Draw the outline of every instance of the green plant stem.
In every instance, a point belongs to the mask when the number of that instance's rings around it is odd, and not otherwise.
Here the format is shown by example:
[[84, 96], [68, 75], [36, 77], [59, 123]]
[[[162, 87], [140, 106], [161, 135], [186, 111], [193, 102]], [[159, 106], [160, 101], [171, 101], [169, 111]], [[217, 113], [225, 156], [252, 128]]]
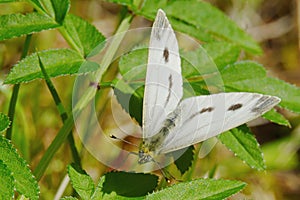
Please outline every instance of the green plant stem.
[[83, 54], [82, 50], [81, 49], [74, 41], [65, 28], [66, 27], [61, 26], [63, 27], [59, 27], [58, 29], [60, 33], [61, 33], [64, 38], [68, 43], [71, 47], [81, 54]]
[[[13, 90], [11, 99], [9, 107], [8, 116], [11, 121], [11, 124], [9, 128], [7, 129], [6, 136], [7, 139], [11, 140], [12, 136], [13, 123], [14, 119], [15, 110], [18, 94], [20, 86], [20, 84], [15, 84], [13, 88]], [[24, 47], [22, 52], [21, 59], [25, 58], [28, 53], [29, 48], [32, 35], [30, 34], [31, 35], [27, 35], [25, 39]]]
[[[39, 162], [37, 166], [33, 172], [37, 180], [41, 180], [40, 179], [44, 173], [48, 166], [48, 165], [56, 152], [57, 151], [68, 136], [72, 129], [74, 125], [74, 122], [73, 117], [69, 117], [65, 122], [60, 130], [50, 145], [47, 149], [41, 160]], [[70, 113], [68, 116], [72, 116]]]
[[113, 88], [114, 87], [114, 83], [112, 82], [101, 82], [99, 85], [101, 90], [101, 88]]
[[[49, 75], [47, 73], [39, 55], [38, 53], [39, 64], [49, 90], [51, 93], [54, 100], [63, 122], [64, 124], [68, 116], [65, 109], [57, 92], [53, 84], [50, 79]], [[68, 134], [68, 139], [70, 147], [74, 161], [77, 165], [81, 166], [81, 163], [79, 154], [76, 148], [73, 136], [72, 131]]]

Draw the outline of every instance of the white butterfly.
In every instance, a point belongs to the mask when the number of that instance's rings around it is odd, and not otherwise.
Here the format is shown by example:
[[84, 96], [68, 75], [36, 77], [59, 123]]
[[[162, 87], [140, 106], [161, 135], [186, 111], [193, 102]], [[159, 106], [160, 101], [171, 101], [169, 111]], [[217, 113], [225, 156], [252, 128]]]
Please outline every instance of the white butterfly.
[[183, 82], [181, 72], [181, 62], [179, 54], [178, 45], [175, 35], [164, 12], [159, 9], [153, 25], [150, 40], [148, 60], [144, 94], [143, 113], [143, 142], [140, 147], [139, 152], [139, 163], [142, 164], [153, 160], [154, 155], [167, 153], [187, 147], [205, 140], [256, 118], [268, 111], [281, 101], [278, 97], [270, 96], [254, 93], [237, 92], [229, 93], [223, 93], [191, 97], [186, 99], [182, 99], [183, 93]]

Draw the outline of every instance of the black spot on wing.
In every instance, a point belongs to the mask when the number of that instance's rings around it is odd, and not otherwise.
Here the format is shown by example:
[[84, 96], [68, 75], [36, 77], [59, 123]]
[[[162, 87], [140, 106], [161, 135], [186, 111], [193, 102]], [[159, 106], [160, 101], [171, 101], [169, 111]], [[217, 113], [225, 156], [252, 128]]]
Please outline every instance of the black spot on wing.
[[195, 113], [192, 115], [191, 116], [189, 119], [191, 119], [195, 117], [200, 114], [202, 114], [206, 112], [211, 112], [215, 109], [212, 107], [206, 107], [208, 108], [204, 108], [200, 110], [200, 111]]
[[208, 108], [204, 108], [198, 112], [201, 114], [206, 112], [210, 112], [214, 110], [214, 108], [212, 107], [206, 107]]
[[237, 104], [231, 105], [228, 109], [228, 111], [234, 111], [240, 109], [243, 105], [239, 103]]
[[163, 56], [165, 61], [165, 63], [169, 62], [169, 52], [168, 48], [165, 48], [163, 52]]
[[170, 73], [168, 80], [169, 80], [168, 95], [166, 99], [165, 106], [167, 105], [170, 99], [173, 85], [173, 81], [172, 76]]

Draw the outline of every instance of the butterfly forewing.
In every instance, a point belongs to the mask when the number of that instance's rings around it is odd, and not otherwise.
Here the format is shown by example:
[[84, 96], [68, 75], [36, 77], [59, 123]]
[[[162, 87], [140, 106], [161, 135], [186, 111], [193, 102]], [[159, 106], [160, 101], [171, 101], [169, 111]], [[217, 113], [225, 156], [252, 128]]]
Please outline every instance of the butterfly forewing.
[[150, 40], [148, 60], [146, 77], [143, 107], [143, 137], [148, 138], [159, 132], [162, 127], [167, 115], [175, 109], [182, 97], [182, 86], [181, 65], [178, 48], [177, 40], [173, 31], [163, 11], [159, 10], [152, 29]]
[[168, 153], [200, 142], [226, 131], [255, 119], [269, 110], [280, 102], [279, 98], [272, 96], [263, 95], [254, 93], [249, 93], [237, 92], [235, 93], [222, 93], [204, 96], [191, 97], [182, 101], [176, 110], [178, 116], [174, 127], [170, 131], [162, 143], [157, 149], [157, 153]]

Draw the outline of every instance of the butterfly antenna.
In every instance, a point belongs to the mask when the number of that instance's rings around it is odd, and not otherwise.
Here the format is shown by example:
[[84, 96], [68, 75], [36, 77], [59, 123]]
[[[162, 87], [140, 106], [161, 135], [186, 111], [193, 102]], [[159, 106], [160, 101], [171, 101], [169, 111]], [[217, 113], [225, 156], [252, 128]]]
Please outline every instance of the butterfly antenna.
[[116, 135], [110, 135], [110, 138], [125, 142], [126, 143], [130, 145], [132, 145], [138, 148], [138, 145], [137, 145], [133, 143], [123, 139], [115, 136]]

